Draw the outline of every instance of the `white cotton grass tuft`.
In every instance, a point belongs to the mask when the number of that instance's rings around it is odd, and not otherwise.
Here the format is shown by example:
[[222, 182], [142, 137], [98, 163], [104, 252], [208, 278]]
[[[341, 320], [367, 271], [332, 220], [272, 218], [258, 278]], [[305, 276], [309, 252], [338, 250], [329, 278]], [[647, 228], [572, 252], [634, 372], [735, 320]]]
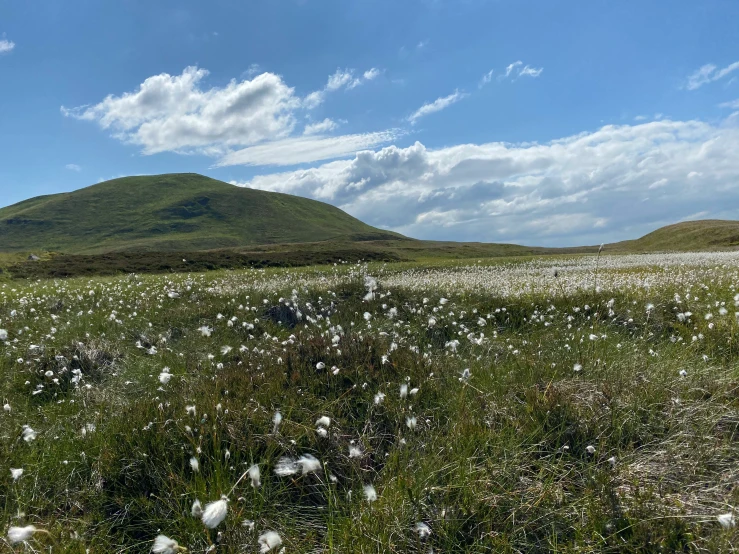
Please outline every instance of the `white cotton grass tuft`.
[[173, 376], [169, 373], [170, 369], [166, 366], [159, 375], [159, 379], [160, 383], [164, 385], [168, 384], [172, 377]]
[[220, 350], [222, 355], [226, 355], [232, 351], [232, 347], [227, 345], [223, 345]]
[[33, 430], [30, 426], [26, 425], [22, 425], [22, 437], [25, 442], [29, 443], [37, 438], [37, 432]]
[[275, 467], [275, 473], [279, 476], [289, 476], [294, 475], [300, 472], [304, 475], [318, 471], [321, 469], [321, 462], [311, 455], [307, 454], [296, 460], [288, 457], [283, 457], [279, 459]]
[[201, 335], [206, 337], [210, 337], [212, 332], [212, 329], [207, 326], [200, 326], [198, 330], [201, 334]]
[[373, 486], [368, 484], [369, 485], [365, 485], [363, 489], [366, 500], [371, 503], [377, 500], [377, 494], [375, 489]]
[[260, 554], [265, 554], [270, 551], [281, 546], [282, 544], [282, 540], [280, 536], [277, 532], [273, 531], [268, 531], [259, 536], [258, 541], [259, 546], [260, 544]]
[[414, 530], [418, 534], [419, 538], [423, 540], [429, 537], [432, 533], [431, 529], [425, 522], [419, 522], [415, 524]]
[[321, 427], [328, 428], [330, 425], [331, 419], [327, 416], [322, 416], [316, 421], [316, 425], [317, 427]]
[[282, 414], [278, 411], [274, 414], [272, 421], [273, 421], [273, 434], [276, 434], [281, 423], [283, 419], [283, 418]]
[[8, 542], [11, 544], [15, 544], [28, 541], [37, 531], [36, 527], [32, 525], [30, 525], [23, 527], [11, 526], [8, 531]]
[[225, 497], [220, 498], [222, 499], [207, 504], [202, 515], [202, 521], [205, 526], [210, 529], [215, 529], [219, 524], [223, 522], [227, 515], [228, 509], [228, 499]]
[[414, 415], [413, 417], [407, 417], [406, 419], [406, 423], [407, 427], [411, 430], [415, 429], [417, 425], [417, 419]]
[[363, 452], [361, 448], [357, 446], [351, 445], [350, 444], [349, 451], [349, 458], [360, 458], [363, 456]]
[[0, 329], [0, 340], [5, 341], [7, 341], [8, 337], [8, 333], [7, 330], [3, 329]]
[[375, 405], [379, 405], [383, 403], [386, 396], [383, 392], [379, 392], [375, 394], [374, 399], [374, 403]]
[[183, 547], [180, 547], [177, 541], [161, 534], [154, 539], [151, 552], [155, 554], [174, 554], [181, 550], [187, 550]]
[[193, 457], [190, 458], [189, 462], [190, 468], [191, 466], [192, 471], [196, 473], [199, 472], [200, 467], [199, 466], [199, 462], [197, 458], [193, 456]]
[[590, 445], [589, 444], [586, 448], [587, 453], [591, 455], [595, 454], [596, 450], [594, 446]]
[[198, 519], [202, 517], [203, 513], [203, 509], [200, 500], [196, 499], [193, 503], [191, 509], [191, 514], [193, 517]]
[[317, 370], [323, 370], [325, 367], [325, 363], [323, 362], [318, 362], [315, 367], [316, 367]]
[[579, 363], [575, 363], [572, 371], [579, 372], [581, 371], [583, 366]]
[[400, 398], [403, 399], [407, 397], [408, 393], [408, 385], [404, 383], [400, 385], [400, 390], [399, 395], [400, 393]]
[[717, 516], [717, 520], [722, 527], [726, 529], [730, 529], [736, 527], [736, 522], [733, 513], [724, 513]]
[[13, 481], [17, 481], [23, 475], [24, 471], [22, 468], [10, 468], [11, 478], [12, 476]]
[[261, 487], [260, 474], [260, 469], [258, 465], [254, 463], [248, 470], [248, 474], [251, 481], [251, 485], [254, 489]]

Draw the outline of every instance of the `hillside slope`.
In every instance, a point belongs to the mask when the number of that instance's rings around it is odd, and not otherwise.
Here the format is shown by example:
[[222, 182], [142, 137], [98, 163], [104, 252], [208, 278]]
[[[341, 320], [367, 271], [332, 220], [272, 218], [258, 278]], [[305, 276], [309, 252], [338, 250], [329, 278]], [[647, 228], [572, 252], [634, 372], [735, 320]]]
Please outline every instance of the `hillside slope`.
[[606, 245], [609, 251], [647, 252], [698, 251], [727, 249], [739, 247], [739, 221], [723, 220], [698, 220], [678, 223], [662, 227], [638, 239]]
[[153, 176], [127, 177], [104, 182], [69, 193], [37, 197], [0, 209], [0, 250], [8, 252], [38, 250], [72, 253], [94, 253], [135, 250], [146, 251], [188, 251], [262, 244], [310, 242], [341, 239], [347, 241], [387, 239], [405, 239], [401, 235], [377, 229], [364, 223], [333, 206], [305, 198], [238, 187], [197, 174], [166, 174]]

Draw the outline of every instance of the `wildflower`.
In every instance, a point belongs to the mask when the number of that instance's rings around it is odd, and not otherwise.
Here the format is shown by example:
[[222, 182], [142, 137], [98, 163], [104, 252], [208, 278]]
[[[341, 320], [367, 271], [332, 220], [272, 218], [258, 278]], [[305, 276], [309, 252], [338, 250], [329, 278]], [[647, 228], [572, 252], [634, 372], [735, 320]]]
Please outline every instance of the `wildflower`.
[[10, 544], [14, 544], [27, 541], [38, 531], [33, 525], [29, 525], [24, 527], [10, 527], [8, 531], [8, 540]]
[[594, 446], [590, 445], [589, 444], [586, 448], [587, 453], [591, 455], [593, 455], [594, 454], [596, 450]]
[[273, 420], [273, 434], [276, 434], [281, 423], [283, 418], [280, 412], [278, 411], [274, 413]]
[[431, 534], [431, 529], [426, 523], [422, 522], [418, 522], [415, 526], [415, 531], [421, 540], [428, 538]]
[[29, 425], [22, 425], [22, 437], [24, 441], [28, 443], [36, 439], [38, 433], [32, 429]]
[[736, 524], [735, 519], [732, 513], [725, 513], [717, 516], [717, 520], [723, 528], [728, 529], [735, 527]]
[[404, 383], [405, 384], [401, 384], [400, 389], [400, 398], [403, 399], [407, 397], [408, 391], [408, 385]]
[[199, 462], [195, 456], [191, 457], [189, 461], [190, 466], [195, 473], [199, 472]]
[[268, 531], [259, 536], [258, 541], [260, 548], [260, 554], [265, 554], [271, 550], [277, 548], [282, 545], [282, 540], [280, 536], [277, 532], [272, 531]]
[[207, 504], [202, 514], [202, 521], [207, 528], [214, 529], [226, 518], [228, 507], [228, 500], [224, 495], [221, 499]]
[[24, 471], [22, 468], [10, 468], [11, 476], [13, 480], [13, 481], [17, 481], [22, 475]]
[[364, 488], [364, 495], [368, 502], [373, 502], [377, 500], [377, 494], [375, 488], [371, 485], [365, 485]]
[[201, 518], [203, 514], [203, 511], [201, 502], [197, 499], [193, 502], [191, 509], [191, 515], [195, 518]]
[[254, 463], [248, 470], [248, 474], [251, 480], [251, 486], [256, 489], [261, 486], [260, 477], [260, 469], [258, 465]]
[[322, 416], [316, 421], [316, 425], [317, 427], [321, 427], [328, 428], [330, 425], [330, 418], [326, 416]]
[[151, 552], [157, 554], [174, 554], [181, 550], [187, 550], [183, 547], [180, 547], [177, 541], [166, 536], [159, 534], [155, 539], [152, 547]]

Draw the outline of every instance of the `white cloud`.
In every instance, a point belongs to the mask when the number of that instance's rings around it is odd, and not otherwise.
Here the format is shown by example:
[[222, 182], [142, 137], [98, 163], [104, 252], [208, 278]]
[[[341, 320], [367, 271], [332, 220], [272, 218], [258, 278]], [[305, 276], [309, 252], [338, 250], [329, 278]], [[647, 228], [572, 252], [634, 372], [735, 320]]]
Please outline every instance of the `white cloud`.
[[726, 102], [719, 104], [719, 107], [739, 110], [739, 99], [736, 100], [727, 102]]
[[305, 125], [304, 135], [311, 135], [324, 133], [336, 129], [339, 125], [328, 117], [322, 121]]
[[543, 68], [533, 68], [527, 65], [520, 71], [519, 76], [528, 76], [536, 78], [543, 72]]
[[136, 91], [117, 96], [110, 95], [98, 104], [71, 109], [61, 108], [63, 115], [96, 122], [103, 128], [112, 130], [115, 137], [125, 142], [142, 146], [145, 155], [168, 151], [185, 153], [194, 152], [214, 154], [233, 146], [241, 146], [288, 137], [296, 123], [293, 113], [302, 103], [279, 75], [264, 73], [252, 79], [239, 82], [233, 80], [222, 88], [215, 87], [201, 91], [200, 83], [208, 74], [207, 70], [189, 66], [177, 77], [165, 73], [147, 78]]
[[218, 167], [238, 165], [254, 166], [259, 165], [269, 165], [286, 166], [344, 157], [365, 149], [370, 148], [392, 141], [400, 135], [400, 131], [391, 130], [387, 131], [331, 137], [311, 136], [298, 137], [265, 143], [230, 152], [221, 158], [217, 163]]
[[478, 85], [478, 88], [483, 88], [484, 86], [492, 81], [494, 70], [492, 69], [485, 74], [484, 74], [480, 81]]
[[505, 73], [498, 77], [499, 80], [503, 80], [510, 77], [514, 80], [520, 77], [524, 77], [526, 76], [535, 78], [541, 75], [543, 68], [535, 68], [528, 65], [529, 64], [524, 65], [522, 61], [518, 60], [508, 65], [505, 70]]
[[3, 54], [11, 52], [15, 47], [16, 46], [14, 42], [6, 39], [0, 39], [0, 54]]
[[455, 92], [445, 97], [441, 97], [430, 103], [425, 104], [408, 117], [407, 119], [412, 125], [416, 123], [418, 119], [430, 114], [440, 111], [466, 97], [468, 95], [457, 90]]
[[739, 129], [724, 122], [714, 125], [698, 121], [663, 120], [640, 124], [607, 127], [541, 144], [471, 143], [431, 151], [419, 142], [406, 148], [391, 146], [375, 151], [360, 151], [353, 159], [330, 162], [314, 168], [254, 177], [245, 186], [302, 195], [334, 203], [370, 224], [399, 231], [418, 238], [519, 242], [531, 244], [582, 244], [636, 237], [657, 227], [703, 211], [707, 217], [739, 219], [739, 159], [734, 154], [739, 148]]
[[79, 165], [71, 163], [65, 166], [65, 168], [69, 170], [78, 172], [82, 169]]
[[736, 61], [719, 70], [715, 64], [705, 64], [688, 77], [686, 88], [689, 90], [694, 90], [699, 88], [705, 84], [719, 80], [739, 69], [739, 61]]
[[506, 67], [506, 69], [505, 73], [503, 77], [506, 78], [510, 76], [517, 68], [523, 65], [523, 62], [519, 60], [510, 64]]
[[353, 70], [345, 70], [337, 69], [337, 71], [329, 77], [326, 87], [326, 91], [334, 91], [338, 90], [343, 87], [351, 84], [354, 79], [353, 74]]
[[363, 77], [365, 80], [369, 81], [374, 79], [379, 76], [381, 73], [380, 69], [375, 68], [371, 68], [371, 69], [364, 72]]

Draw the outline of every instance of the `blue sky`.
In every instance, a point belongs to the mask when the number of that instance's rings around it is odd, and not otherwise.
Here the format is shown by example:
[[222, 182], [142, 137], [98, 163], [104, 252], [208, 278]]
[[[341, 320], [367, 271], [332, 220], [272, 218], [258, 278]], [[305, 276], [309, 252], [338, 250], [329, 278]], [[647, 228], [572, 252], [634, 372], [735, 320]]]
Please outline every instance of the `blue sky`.
[[0, 206], [38, 195], [68, 191], [122, 175], [194, 171], [242, 186], [299, 194], [335, 204], [367, 222], [419, 238], [566, 245], [633, 238], [666, 223], [697, 218], [739, 218], [739, 2], [728, 0], [624, 2], [605, 1], [463, 0], [351, 1], [347, 0], [177, 1], [0, 1]]

